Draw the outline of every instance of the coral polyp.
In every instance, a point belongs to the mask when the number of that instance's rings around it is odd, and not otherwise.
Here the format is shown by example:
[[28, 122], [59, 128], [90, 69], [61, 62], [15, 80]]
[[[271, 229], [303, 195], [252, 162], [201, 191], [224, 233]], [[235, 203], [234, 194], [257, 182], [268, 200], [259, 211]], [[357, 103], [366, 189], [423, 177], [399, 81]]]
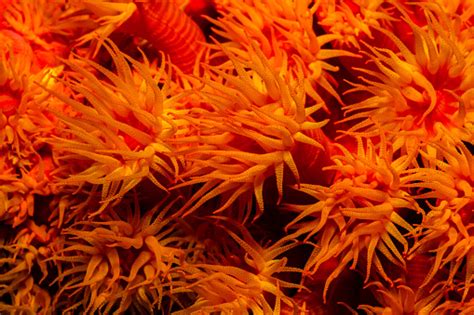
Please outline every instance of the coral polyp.
[[472, 62], [472, 50], [457, 39], [455, 33], [448, 31], [454, 28], [454, 23], [441, 13], [437, 18], [434, 11], [424, 6], [427, 24], [424, 28], [415, 24], [406, 13], [403, 19], [409, 26], [414, 38], [411, 43], [405, 43], [393, 34], [385, 30], [382, 31], [397, 47], [399, 53], [383, 48], [367, 47], [369, 57], [378, 70], [359, 69], [370, 78], [362, 77], [363, 83], [355, 85], [355, 91], [366, 91], [374, 96], [361, 102], [349, 105], [344, 109], [347, 117], [344, 121], [357, 121], [348, 131], [371, 136], [378, 132], [378, 126], [374, 126], [375, 121], [391, 132], [408, 136], [413, 135], [426, 141], [444, 132], [441, 127], [448, 128], [448, 132], [458, 135], [461, 140], [470, 141], [473, 136], [464, 127], [469, 120], [465, 118], [472, 115], [471, 96], [473, 87], [469, 67]]
[[360, 41], [365, 41], [374, 40], [374, 32], [377, 27], [383, 26], [388, 27], [393, 20], [389, 3], [385, 1], [363, 1], [365, 0], [335, 1], [326, 0], [317, 2], [317, 14], [320, 26], [329, 34], [335, 35], [336, 48], [360, 48]]
[[282, 280], [278, 274], [288, 272], [298, 273], [302, 270], [286, 266], [288, 258], [279, 258], [277, 257], [297, 246], [290, 234], [266, 248], [262, 248], [251, 236], [247, 230], [240, 228], [244, 240], [231, 231], [227, 231], [232, 239], [239, 245], [245, 254], [245, 259], [236, 259], [239, 265], [234, 265], [225, 258], [205, 263], [183, 264], [182, 269], [184, 281], [188, 283], [186, 290], [193, 292], [198, 296], [194, 305], [175, 314], [184, 314], [195, 312], [229, 312], [280, 313], [282, 307], [286, 306], [293, 307], [293, 301], [282, 292], [284, 288], [298, 288], [305, 289], [301, 285]]
[[0, 0], [0, 269], [0, 313], [17, 314], [395, 314], [470, 314], [474, 312], [474, 6], [471, 1], [337, 0], [70, 0]]
[[346, 268], [355, 268], [359, 265], [366, 274], [365, 278], [366, 282], [375, 275], [391, 283], [382, 261], [389, 261], [392, 266], [405, 267], [403, 255], [407, 254], [408, 248], [407, 232], [413, 233], [413, 229], [403, 217], [410, 211], [420, 211], [415, 200], [403, 187], [406, 180], [402, 174], [413, 162], [414, 154], [402, 156], [398, 159], [393, 160], [392, 149], [383, 142], [377, 151], [369, 139], [365, 149], [362, 140], [358, 138], [358, 152], [354, 154], [339, 146], [344, 155], [334, 155], [333, 160], [336, 165], [324, 168], [336, 172], [334, 182], [328, 187], [313, 185], [302, 185], [301, 191], [318, 200], [316, 203], [308, 205], [286, 205], [287, 209], [298, 215], [286, 228], [297, 230], [297, 234], [306, 235], [305, 240], [310, 240], [317, 245], [306, 263], [305, 268], [310, 274], [316, 274], [322, 264], [336, 257], [339, 261], [338, 267], [328, 276], [324, 292], [325, 295], [331, 282]]
[[[176, 127], [164, 107], [171, 91], [166, 81], [167, 71], [164, 66], [156, 71], [156, 77], [149, 71], [146, 64], [141, 64], [123, 55], [116, 46], [104, 44], [110, 53], [119, 73], [115, 74], [95, 63], [82, 59], [65, 62], [74, 71], [67, 74], [67, 81], [63, 81], [75, 94], [71, 97], [51, 91], [51, 93], [71, 107], [71, 115], [57, 114], [58, 118], [65, 126], [59, 130], [61, 135], [46, 139], [57, 153], [55, 158], [72, 166], [69, 177], [62, 180], [57, 184], [81, 187], [86, 183], [101, 187], [102, 207], [96, 211], [99, 213], [112, 201], [122, 197], [139, 183], [143, 178], [147, 178], [160, 189], [166, 191], [165, 182], [171, 182], [172, 174], [177, 172], [177, 161], [171, 154], [173, 148], [166, 143], [166, 139], [173, 137]], [[79, 93], [89, 105], [88, 107], [77, 100]], [[95, 76], [104, 75], [108, 81], [99, 79]], [[173, 95], [175, 101], [179, 100], [179, 95]], [[132, 69], [127, 63], [132, 62]], [[160, 82], [163, 86], [158, 88]]]
[[[52, 251], [50, 259], [58, 264], [58, 277], [53, 281], [61, 284], [61, 288], [53, 301], [53, 306], [66, 312], [84, 305], [86, 312], [123, 312], [129, 309], [142, 312], [148, 312], [154, 308], [170, 307], [171, 300], [170, 292], [173, 288], [173, 279], [179, 276], [176, 269], [192, 241], [183, 237], [173, 222], [164, 215], [172, 207], [173, 201], [156, 205], [142, 216], [136, 202], [114, 210], [97, 221], [81, 221], [62, 231], [61, 235], [58, 239], [58, 248]], [[64, 295], [71, 297], [65, 306], [63, 299]]]
[[[288, 182], [300, 182], [300, 176], [292, 152], [298, 146], [305, 144], [324, 151], [324, 145], [310, 135], [325, 125], [326, 121], [316, 122], [309, 115], [321, 108], [321, 103], [304, 109], [305, 99], [304, 87], [291, 81], [287, 69], [281, 69], [277, 72], [272, 69], [268, 61], [258, 47], [248, 50], [254, 56], [250, 63], [225, 48], [221, 48], [236, 68], [237, 75], [232, 74], [218, 68], [210, 68], [208, 78], [204, 77], [203, 85], [198, 93], [206, 104], [196, 104], [197, 110], [190, 110], [190, 121], [196, 131], [207, 136], [190, 134], [191, 139], [177, 138], [178, 142], [194, 142], [193, 146], [183, 152], [185, 159], [192, 163], [187, 172], [181, 174], [183, 178], [190, 177], [180, 187], [198, 183], [205, 183], [187, 202], [184, 209], [189, 214], [207, 201], [220, 195], [225, 196], [213, 213], [218, 213], [236, 204], [239, 209], [234, 211], [241, 212], [244, 207], [251, 207], [243, 213], [243, 218], [251, 216], [252, 204], [242, 205], [240, 196], [247, 196], [247, 200], [251, 202], [253, 193], [255, 199], [257, 216], [264, 211], [264, 186], [268, 178], [274, 178], [279, 201], [283, 197], [284, 189]], [[303, 82], [303, 76], [301, 72], [297, 82]], [[217, 77], [220, 81], [215, 81], [212, 77]]]

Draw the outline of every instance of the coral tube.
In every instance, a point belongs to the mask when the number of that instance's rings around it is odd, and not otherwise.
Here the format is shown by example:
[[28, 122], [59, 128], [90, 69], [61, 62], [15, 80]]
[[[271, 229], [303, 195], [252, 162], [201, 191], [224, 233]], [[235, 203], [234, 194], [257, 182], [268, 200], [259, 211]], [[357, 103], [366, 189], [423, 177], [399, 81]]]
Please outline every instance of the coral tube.
[[125, 31], [143, 38], [149, 41], [154, 48], [170, 56], [171, 61], [184, 72], [191, 73], [199, 53], [200, 48], [205, 40], [203, 33], [197, 24], [181, 10], [175, 1], [163, 0], [160, 1], [154, 0], [146, 3], [136, 3], [138, 10], [124, 26]]

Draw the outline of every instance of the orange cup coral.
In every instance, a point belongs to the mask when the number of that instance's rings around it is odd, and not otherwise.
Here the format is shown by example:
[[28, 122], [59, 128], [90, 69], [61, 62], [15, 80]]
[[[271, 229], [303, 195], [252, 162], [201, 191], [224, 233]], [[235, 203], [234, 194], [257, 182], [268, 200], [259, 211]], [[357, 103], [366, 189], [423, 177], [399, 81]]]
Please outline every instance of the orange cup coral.
[[473, 314], [474, 305], [474, 32], [474, 6], [471, 1], [335, 0], [179, 0], [96, 0], [56, 1], [0, 0], [0, 243], [0, 313], [21, 314], [358, 314]]

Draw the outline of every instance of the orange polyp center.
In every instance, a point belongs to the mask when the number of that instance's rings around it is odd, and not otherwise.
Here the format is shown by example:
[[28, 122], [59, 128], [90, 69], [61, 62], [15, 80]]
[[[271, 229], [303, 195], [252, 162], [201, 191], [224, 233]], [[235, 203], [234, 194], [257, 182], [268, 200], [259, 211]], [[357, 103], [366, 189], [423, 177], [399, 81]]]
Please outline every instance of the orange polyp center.
[[454, 91], [460, 87], [462, 80], [461, 76], [452, 77], [454, 78], [449, 77], [449, 66], [445, 63], [441, 65], [435, 73], [431, 73], [427, 68], [422, 69], [422, 73], [429, 82], [433, 85], [434, 89], [438, 90], [447, 89]]
[[420, 103], [411, 100], [407, 100], [409, 109], [399, 113], [401, 117], [410, 115], [415, 118], [415, 123], [417, 128], [424, 125], [427, 131], [431, 134], [434, 132], [434, 124], [439, 122], [445, 125], [451, 125], [451, 117], [459, 108], [459, 103], [453, 94], [445, 90], [436, 90], [436, 104], [434, 109], [428, 114], [424, 120], [421, 119], [429, 107], [431, 101], [426, 90], [422, 93], [424, 97], [424, 101]]
[[[130, 112], [127, 116], [121, 116], [117, 114], [116, 113], [117, 120], [126, 124], [133, 127], [134, 128], [149, 134], [151, 133], [151, 129], [142, 123]], [[123, 137], [124, 141], [131, 150], [134, 150], [138, 148], [143, 148], [143, 145], [132, 136], [125, 132], [121, 130], [119, 130], [118, 135]]]
[[300, 175], [302, 182], [323, 185], [328, 185], [333, 181], [334, 171], [323, 171], [323, 168], [332, 164], [330, 157], [330, 152], [332, 153], [333, 149], [330, 144], [330, 140], [322, 131], [318, 130], [314, 131], [305, 132], [305, 135], [309, 136], [323, 145], [325, 149], [324, 151], [321, 149], [306, 143], [296, 142], [291, 150], [291, 154], [299, 167]]
[[452, 115], [456, 113], [459, 109], [459, 102], [456, 96], [456, 92], [461, 84], [462, 80], [462, 76], [458, 76], [451, 78], [449, 75], [449, 66], [444, 62], [435, 73], [431, 73], [427, 68], [422, 69], [422, 74], [431, 84], [436, 91], [436, 104], [433, 110], [422, 121], [421, 119], [430, 106], [431, 100], [426, 90], [421, 90], [421, 87], [411, 86], [419, 91], [423, 96], [424, 101], [418, 102], [408, 99], [407, 100], [407, 104], [409, 109], [399, 113], [400, 116], [405, 116], [412, 115], [415, 119], [416, 127], [424, 126], [431, 135], [434, 131], [434, 123], [439, 122], [447, 126], [451, 125], [452, 121]]
[[437, 106], [433, 112], [433, 114], [436, 118], [445, 122], [449, 122], [449, 120], [446, 120], [448, 115], [452, 115], [457, 111], [459, 107], [456, 103], [456, 99], [454, 95], [445, 90], [437, 91]]
[[9, 116], [15, 113], [16, 109], [18, 108], [20, 104], [19, 97], [15, 92], [4, 86], [0, 86], [0, 112], [2, 112], [6, 115]]
[[472, 223], [474, 223], [474, 210], [472, 202], [471, 204], [470, 204], [466, 206], [458, 212], [464, 225], [466, 226]]

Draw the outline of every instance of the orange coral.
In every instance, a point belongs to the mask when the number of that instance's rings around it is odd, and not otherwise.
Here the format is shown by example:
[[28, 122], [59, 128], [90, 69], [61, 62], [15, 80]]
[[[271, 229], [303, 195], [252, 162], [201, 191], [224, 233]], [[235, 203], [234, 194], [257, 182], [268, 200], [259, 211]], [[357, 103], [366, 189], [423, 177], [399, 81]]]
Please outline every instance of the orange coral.
[[[122, 204], [121, 208], [108, 209], [108, 214], [102, 215], [100, 221], [88, 221], [78, 222], [62, 232], [61, 248], [53, 251], [51, 259], [58, 265], [58, 276], [56, 280], [62, 285], [54, 300], [54, 306], [66, 311], [83, 307], [85, 312], [108, 312], [112, 309], [123, 311], [130, 309], [148, 311], [156, 307], [161, 310], [163, 300], [170, 304], [169, 293], [177, 276], [173, 269], [183, 258], [189, 240], [179, 235], [179, 231], [169, 218], [164, 218], [174, 202], [157, 204], [142, 216], [137, 204], [128, 205]], [[67, 294], [72, 300], [65, 304], [60, 298]], [[149, 300], [148, 296], [152, 296], [153, 300]]]
[[369, 77], [361, 77], [363, 83], [355, 85], [354, 91], [365, 91], [374, 96], [365, 99], [361, 102], [349, 105], [344, 108], [347, 117], [342, 121], [350, 121], [354, 123], [347, 133], [369, 136], [377, 136], [380, 126], [392, 134], [400, 135], [398, 141], [414, 136], [426, 142], [443, 133], [445, 128], [460, 139], [467, 141], [473, 139], [469, 128], [472, 112], [470, 96], [473, 88], [470, 71], [472, 67], [473, 54], [471, 50], [458, 40], [452, 31], [454, 23], [441, 13], [426, 5], [422, 7], [428, 21], [426, 27], [417, 26], [405, 13], [404, 18], [414, 35], [414, 47], [408, 46], [390, 32], [382, 30], [397, 46], [399, 54], [385, 48], [367, 47], [368, 53], [377, 67], [377, 71], [358, 69]]
[[297, 234], [306, 235], [306, 240], [313, 240], [313, 235], [318, 235], [314, 238], [317, 245], [306, 263], [305, 269], [313, 274], [317, 272], [321, 265], [333, 257], [339, 257], [340, 263], [329, 276], [325, 288], [325, 294], [330, 283], [352, 262], [351, 268], [359, 267], [359, 259], [365, 260], [366, 282], [372, 277], [372, 268], [381, 277], [391, 283], [381, 260], [387, 260], [393, 266], [405, 267], [405, 260], [394, 241], [403, 246], [403, 255], [408, 252], [408, 241], [399, 229], [400, 227], [412, 233], [413, 229], [404, 218], [407, 210], [420, 211], [413, 197], [402, 188], [406, 179], [403, 173], [413, 162], [414, 154], [404, 155], [397, 159], [392, 160], [394, 154], [384, 141], [378, 151], [368, 139], [366, 150], [362, 141], [359, 137], [357, 155], [340, 146], [343, 155], [333, 157], [335, 165], [326, 167], [326, 170], [336, 170], [336, 176], [333, 184], [328, 187], [312, 185], [302, 185], [301, 191], [308, 194], [318, 201], [314, 204], [301, 206], [297, 205], [286, 205], [287, 209], [299, 214], [287, 227], [297, 229]]
[[[199, 183], [205, 183], [199, 191], [188, 200], [183, 210], [187, 215], [216, 196], [227, 194], [226, 201], [221, 203], [213, 213], [218, 213], [230, 207], [243, 196], [251, 202], [252, 192], [257, 204], [257, 215], [261, 214], [264, 208], [263, 192], [266, 178], [275, 177], [278, 199], [281, 200], [286, 182], [300, 182], [300, 175], [292, 153], [298, 145], [307, 144], [320, 150], [324, 149], [323, 145], [310, 136], [311, 132], [319, 130], [326, 122], [316, 122], [309, 116], [323, 106], [319, 104], [304, 109], [305, 97], [303, 87], [290, 81], [287, 70], [282, 68], [278, 71], [272, 70], [267, 59], [257, 47], [251, 48], [249, 52], [254, 56], [251, 63], [241, 59], [226, 48], [222, 47], [223, 52], [230, 58], [238, 72], [238, 77], [217, 68], [210, 68], [209, 77], [204, 79], [204, 85], [198, 93], [212, 110], [201, 109], [191, 110], [189, 120], [202, 135], [186, 137], [176, 140], [183, 142], [197, 142], [198, 146], [194, 146], [185, 151], [185, 159], [194, 163], [186, 173], [181, 174], [182, 178], [193, 177], [176, 187], [181, 187]], [[240, 205], [242, 214], [239, 218], [245, 219], [250, 216], [251, 203]], [[291, 173], [291, 179], [286, 179], [285, 171], [286, 167]], [[212, 81], [212, 76], [223, 77], [218, 81]], [[299, 82], [305, 79], [300, 75]]]
[[[173, 148], [166, 143], [166, 139], [171, 138], [176, 129], [168, 110], [164, 107], [171, 92], [166, 84], [168, 79], [164, 63], [154, 77], [147, 67], [147, 63], [142, 64], [121, 53], [113, 43], [109, 42], [105, 46], [111, 55], [120, 73], [115, 74], [95, 63], [82, 59], [66, 63], [74, 72], [68, 73], [65, 84], [75, 92], [86, 98], [91, 106], [86, 106], [75, 100], [55, 91], [51, 91], [56, 97], [71, 107], [74, 111], [72, 116], [57, 114], [66, 127], [61, 130], [63, 136], [48, 139], [57, 154], [56, 158], [71, 164], [74, 160], [83, 168], [78, 171], [72, 169], [69, 177], [61, 180], [61, 185], [70, 185], [81, 187], [86, 183], [102, 186], [102, 205], [94, 214], [100, 213], [109, 203], [122, 197], [146, 177], [159, 188], [166, 191], [166, 182], [171, 182], [171, 175], [177, 171], [178, 163], [171, 155]], [[96, 78], [94, 74], [95, 71], [107, 77], [113, 84]], [[81, 63], [86, 64], [91, 70], [81, 68]], [[156, 87], [160, 81], [165, 84], [160, 88]], [[179, 95], [174, 95], [174, 100], [179, 99]]]
[[178, 0], [104, 0], [56, 1], [0, 0], [0, 139], [0, 312], [19, 314], [91, 313], [240, 314], [339, 314], [363, 312], [370, 314], [472, 314], [474, 286], [473, 109], [473, 5], [467, 0], [404, 1], [326, 0]]

